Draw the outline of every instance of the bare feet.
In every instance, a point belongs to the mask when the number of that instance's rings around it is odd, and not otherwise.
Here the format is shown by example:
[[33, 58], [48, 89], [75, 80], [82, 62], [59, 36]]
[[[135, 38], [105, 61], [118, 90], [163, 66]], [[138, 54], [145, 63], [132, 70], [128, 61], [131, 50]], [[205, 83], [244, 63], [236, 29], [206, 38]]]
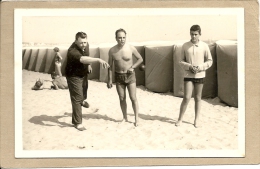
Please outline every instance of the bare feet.
[[197, 128], [201, 128], [202, 127], [198, 121], [194, 121], [194, 127]]
[[136, 123], [135, 121], [134, 126], [137, 127], [138, 125], [137, 121]]
[[77, 124], [76, 126], [75, 124], [75, 128], [79, 130], [79, 131], [83, 131], [87, 129], [81, 124]]
[[181, 120], [178, 120], [175, 124], [176, 127], [180, 126], [182, 122]]
[[139, 116], [135, 117], [135, 121], [134, 126], [137, 127], [139, 123], [139, 118], [137, 117]]

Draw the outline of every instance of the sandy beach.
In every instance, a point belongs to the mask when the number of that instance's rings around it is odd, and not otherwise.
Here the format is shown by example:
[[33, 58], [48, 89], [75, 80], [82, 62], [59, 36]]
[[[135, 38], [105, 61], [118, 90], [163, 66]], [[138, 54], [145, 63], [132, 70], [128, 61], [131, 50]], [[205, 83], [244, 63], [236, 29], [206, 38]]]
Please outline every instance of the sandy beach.
[[[89, 80], [88, 101], [91, 107], [88, 109], [83, 108], [83, 123], [87, 130], [83, 131], [78, 131], [72, 126], [71, 119], [72, 109], [68, 90], [51, 90], [51, 75], [47, 74], [25, 70], [22, 70], [22, 124], [23, 150], [77, 150], [81, 149], [86, 150], [228, 150], [233, 150], [238, 148], [238, 108], [230, 107], [223, 103], [217, 98], [207, 99], [203, 99], [202, 103], [201, 118], [203, 125], [200, 129], [193, 126], [194, 116], [194, 99], [191, 100], [184, 116], [184, 122], [180, 127], [176, 127], [175, 123], [178, 118], [180, 105], [182, 100], [180, 97], [174, 97], [172, 93], [154, 93], [141, 86], [137, 86], [137, 94], [140, 110], [138, 127], [134, 127], [134, 114], [129, 96], [127, 94], [128, 115], [129, 123], [121, 123], [122, 115], [115, 86], [111, 89], [107, 89], [106, 84], [97, 80]], [[38, 78], [45, 80], [44, 84], [45, 90], [35, 91], [30, 89]]]

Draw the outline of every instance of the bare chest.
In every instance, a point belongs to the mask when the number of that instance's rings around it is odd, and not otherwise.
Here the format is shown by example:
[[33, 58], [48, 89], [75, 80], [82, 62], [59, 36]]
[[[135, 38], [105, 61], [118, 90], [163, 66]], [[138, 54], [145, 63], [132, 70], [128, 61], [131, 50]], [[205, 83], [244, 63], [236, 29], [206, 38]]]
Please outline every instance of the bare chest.
[[132, 51], [129, 49], [123, 49], [125, 50], [120, 50], [114, 53], [113, 54], [113, 59], [116, 61], [121, 61], [119, 60], [126, 61], [132, 60]]

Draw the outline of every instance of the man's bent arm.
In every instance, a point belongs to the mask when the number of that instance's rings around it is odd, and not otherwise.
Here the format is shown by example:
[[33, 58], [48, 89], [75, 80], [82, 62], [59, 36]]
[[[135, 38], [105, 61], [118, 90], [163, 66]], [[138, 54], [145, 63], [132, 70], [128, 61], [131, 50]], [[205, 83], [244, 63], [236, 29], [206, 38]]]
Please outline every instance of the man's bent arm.
[[132, 66], [132, 68], [136, 68], [137, 67], [143, 62], [143, 58], [142, 57], [136, 49], [135, 47], [132, 47], [132, 50], [134, 55], [137, 59], [137, 60]]
[[185, 51], [184, 46], [183, 44], [181, 51], [181, 55], [180, 62], [179, 63], [182, 68], [187, 71], [188, 70], [190, 70], [190, 68], [192, 65], [190, 63], [186, 62], [185, 55]]

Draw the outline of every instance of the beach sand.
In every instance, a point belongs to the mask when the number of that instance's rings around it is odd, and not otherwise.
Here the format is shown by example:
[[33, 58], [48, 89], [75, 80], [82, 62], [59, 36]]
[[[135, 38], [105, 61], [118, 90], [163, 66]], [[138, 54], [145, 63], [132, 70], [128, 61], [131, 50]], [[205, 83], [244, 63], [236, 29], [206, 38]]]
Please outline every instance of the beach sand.
[[[22, 75], [22, 141], [24, 150], [77, 150], [81, 149], [86, 150], [234, 150], [238, 148], [238, 108], [230, 107], [220, 102], [219, 98], [207, 99], [202, 99], [201, 119], [204, 125], [200, 128], [193, 127], [194, 115], [194, 100], [191, 99], [184, 117], [184, 121], [181, 126], [176, 127], [175, 123], [178, 118], [180, 105], [183, 98], [174, 97], [172, 93], [154, 93], [147, 90], [142, 86], [137, 86], [137, 96], [140, 111], [139, 118], [139, 126], [134, 128], [134, 114], [129, 96], [127, 93], [128, 117], [129, 122], [121, 123], [122, 115], [117, 94], [115, 84], [112, 89], [107, 89], [106, 83], [98, 82], [98, 80], [89, 80], [88, 101], [91, 107], [89, 109], [83, 108], [83, 124], [87, 130], [83, 131], [78, 131], [72, 126], [71, 119], [72, 109], [68, 90], [51, 90], [51, 76], [48, 74], [23, 70]], [[44, 86], [47, 89], [36, 91], [30, 89], [38, 77], [45, 81]]]

